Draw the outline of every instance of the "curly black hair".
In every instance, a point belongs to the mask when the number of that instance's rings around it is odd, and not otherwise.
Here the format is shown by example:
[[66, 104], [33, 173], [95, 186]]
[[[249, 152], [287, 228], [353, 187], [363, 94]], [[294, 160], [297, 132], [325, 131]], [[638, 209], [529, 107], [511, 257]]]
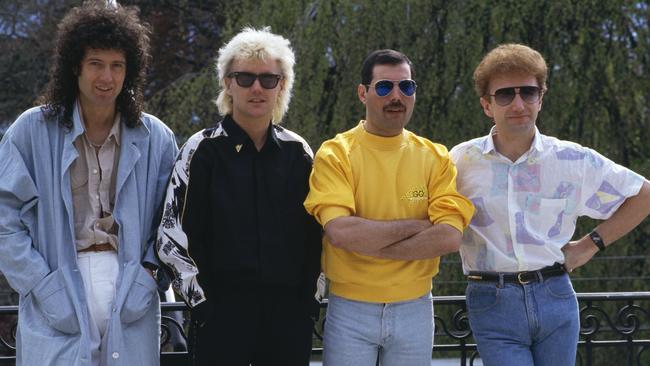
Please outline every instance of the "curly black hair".
[[56, 43], [49, 72], [49, 81], [43, 93], [37, 100], [48, 119], [57, 120], [65, 127], [72, 128], [72, 118], [75, 101], [79, 95], [78, 79], [81, 62], [87, 49], [119, 50], [124, 52], [126, 61], [126, 74], [122, 89], [116, 100], [116, 107], [128, 127], [136, 127], [140, 122], [140, 118], [144, 105], [143, 89], [147, 70], [151, 59], [149, 42], [150, 26], [139, 19], [139, 9], [135, 7], [124, 7], [120, 5], [108, 5], [105, 0], [87, 2], [80, 6], [71, 9], [58, 26]]

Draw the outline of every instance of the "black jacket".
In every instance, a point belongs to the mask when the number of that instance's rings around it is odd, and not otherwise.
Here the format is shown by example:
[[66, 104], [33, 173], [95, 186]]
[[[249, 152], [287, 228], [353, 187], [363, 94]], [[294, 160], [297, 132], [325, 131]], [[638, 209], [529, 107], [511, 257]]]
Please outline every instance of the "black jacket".
[[266, 142], [259, 153], [245, 132], [227, 115], [221, 122], [192, 136], [182, 148], [170, 181], [158, 242], [158, 255], [174, 274], [173, 286], [191, 307], [231, 286], [276, 286], [295, 287], [305, 294], [306, 299], [314, 295], [317, 276], [320, 271], [321, 228], [302, 206], [309, 189], [308, 181], [312, 165], [312, 152], [306, 142], [298, 135], [282, 127], [270, 124]]

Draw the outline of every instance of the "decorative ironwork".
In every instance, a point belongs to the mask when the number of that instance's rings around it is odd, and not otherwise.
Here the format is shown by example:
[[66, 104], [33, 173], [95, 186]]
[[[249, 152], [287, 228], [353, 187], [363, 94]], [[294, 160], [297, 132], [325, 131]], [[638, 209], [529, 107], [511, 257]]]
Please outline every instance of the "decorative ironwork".
[[[650, 363], [650, 292], [633, 292], [629, 293], [585, 293], [579, 294], [581, 326], [577, 360], [578, 365], [590, 366], [601, 363], [605, 353], [596, 351], [602, 348], [619, 350], [625, 359], [617, 358], [617, 365], [639, 366]], [[442, 356], [459, 358], [461, 366], [473, 365], [478, 356], [468, 321], [464, 296], [434, 297], [435, 311], [435, 344], [433, 348], [434, 357]], [[162, 316], [161, 337], [162, 365], [180, 364], [179, 360], [187, 359], [186, 337], [188, 314], [186, 307], [183, 303], [161, 303]], [[0, 306], [0, 365], [11, 365], [15, 357], [15, 348], [18, 306]], [[314, 328], [314, 354], [322, 353], [322, 331], [325, 320], [323, 316]], [[326, 310], [327, 303], [320, 305]]]
[[[615, 364], [619, 365], [638, 366], [650, 364], [650, 352], [646, 352], [650, 347], [650, 292], [632, 292], [630, 293], [579, 293], [581, 327], [578, 348], [577, 364], [589, 366], [599, 364], [610, 364], [602, 360], [609, 355], [604, 352], [597, 353], [596, 348], [614, 348], [624, 355], [625, 363], [618, 357]], [[479, 357], [467, 318], [464, 297], [434, 297], [436, 316], [436, 335], [433, 354], [450, 351], [456, 351], [455, 356], [460, 358], [460, 365], [473, 365], [475, 359]], [[446, 317], [439, 314], [453, 314]]]
[[[615, 347], [625, 350], [626, 365], [637, 365], [648, 364], [650, 359], [649, 353], [643, 362], [643, 354], [650, 346], [650, 307], [647, 301], [640, 300], [650, 300], [650, 292], [636, 293], [625, 293], [615, 294], [603, 293], [581, 294], [581, 307], [580, 311], [581, 325], [578, 358], [578, 365], [591, 365], [595, 363], [595, 349], [603, 347]], [[611, 310], [612, 301], [623, 303], [621, 307], [614, 311]], [[638, 302], [644, 302], [646, 307], [641, 306]], [[609, 314], [615, 314], [612, 318]]]

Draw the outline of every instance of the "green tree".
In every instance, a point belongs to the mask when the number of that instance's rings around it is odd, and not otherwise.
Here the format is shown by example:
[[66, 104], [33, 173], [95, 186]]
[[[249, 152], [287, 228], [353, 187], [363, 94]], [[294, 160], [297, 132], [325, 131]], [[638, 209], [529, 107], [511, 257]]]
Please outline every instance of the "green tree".
[[43, 1], [33, 0], [0, 2], [0, 79], [2, 83], [0, 90], [0, 122], [12, 121], [25, 109], [31, 105], [47, 81], [48, 63], [53, 43], [51, 35], [55, 33], [56, 25], [65, 12], [77, 1], [63, 0], [50, 1], [45, 5]]
[[[538, 49], [549, 63], [548, 89], [538, 123], [541, 132], [586, 145], [646, 176], [650, 176], [650, 81], [650, 1], [609, 0], [489, 1], [397, 0], [386, 2], [363, 0], [258, 1], [248, 0], [158, 1], [133, 0], [120, 3], [140, 6], [142, 17], [154, 26], [152, 39], [154, 58], [148, 91], [148, 111], [160, 117], [175, 131], [181, 142], [200, 129], [214, 124], [220, 117], [213, 102], [219, 90], [215, 78], [214, 59], [220, 46], [245, 26], [269, 27], [291, 40], [297, 57], [296, 78], [291, 105], [283, 124], [304, 136], [315, 149], [326, 139], [357, 124], [364, 115], [364, 110], [356, 95], [361, 63], [369, 51], [379, 48], [395, 48], [409, 55], [415, 65], [418, 88], [416, 107], [408, 129], [450, 147], [462, 141], [488, 133], [492, 123], [483, 113], [473, 89], [472, 74], [482, 55], [502, 42], [520, 42]], [[11, 119], [30, 105], [46, 80], [46, 63], [56, 22], [66, 10], [79, 2], [60, 0], [7, 0], [0, 5], [0, 74], [7, 87], [0, 91], [0, 121]], [[650, 271], [646, 263], [650, 249], [650, 223], [646, 222], [609, 251], [608, 255], [636, 259], [621, 267], [622, 260], [598, 260], [574, 274], [578, 291], [646, 289]], [[451, 256], [439, 279], [449, 281], [440, 293], [459, 294], [463, 280], [457, 257]], [[638, 277], [636, 281], [594, 281], [609, 277]], [[596, 223], [585, 219], [579, 226], [578, 234], [584, 233]], [[629, 273], [620, 275], [623, 266]]]

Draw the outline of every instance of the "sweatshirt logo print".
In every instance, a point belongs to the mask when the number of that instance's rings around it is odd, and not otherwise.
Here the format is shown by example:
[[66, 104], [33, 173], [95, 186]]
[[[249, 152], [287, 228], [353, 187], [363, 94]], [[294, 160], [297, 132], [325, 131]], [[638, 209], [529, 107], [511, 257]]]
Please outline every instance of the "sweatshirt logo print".
[[401, 200], [406, 200], [413, 203], [421, 201], [426, 201], [428, 198], [428, 193], [426, 187], [422, 186], [418, 186], [420, 187], [415, 187], [411, 188], [400, 197]]

